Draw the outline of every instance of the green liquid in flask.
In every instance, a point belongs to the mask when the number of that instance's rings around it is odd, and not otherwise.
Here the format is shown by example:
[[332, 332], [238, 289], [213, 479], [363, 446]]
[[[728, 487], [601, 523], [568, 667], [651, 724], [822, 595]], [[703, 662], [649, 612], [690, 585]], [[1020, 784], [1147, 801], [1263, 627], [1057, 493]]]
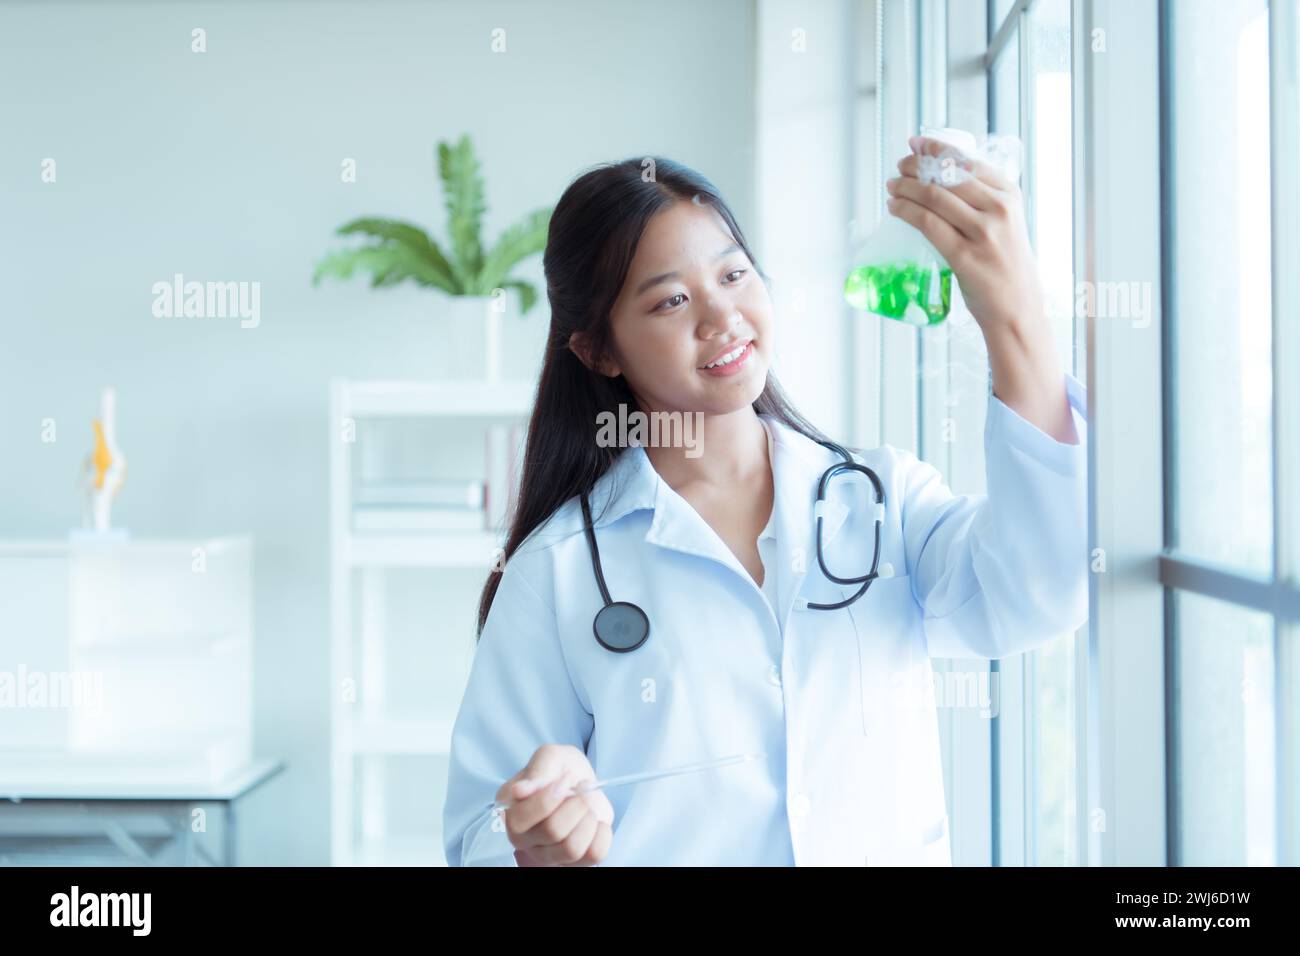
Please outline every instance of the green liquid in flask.
[[844, 294], [848, 303], [857, 309], [918, 325], [928, 325], [942, 322], [948, 315], [951, 303], [951, 269], [923, 268], [914, 263], [906, 262], [886, 265], [866, 265], [855, 268], [846, 279]]

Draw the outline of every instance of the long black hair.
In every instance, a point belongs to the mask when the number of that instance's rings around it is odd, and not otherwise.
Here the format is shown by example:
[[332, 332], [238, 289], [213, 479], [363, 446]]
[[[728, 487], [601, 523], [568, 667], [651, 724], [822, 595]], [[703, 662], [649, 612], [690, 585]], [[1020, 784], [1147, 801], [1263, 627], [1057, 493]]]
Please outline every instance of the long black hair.
[[[504, 552], [487, 579], [480, 601], [476, 636], [481, 637], [505, 564], [527, 537], [569, 499], [590, 491], [624, 449], [600, 446], [592, 436], [600, 412], [617, 413], [621, 404], [634, 409], [638, 405], [623, 375], [611, 378], [587, 367], [568, 346], [571, 334], [578, 330], [590, 345], [589, 360], [596, 365], [606, 356], [611, 336], [610, 314], [622, 288], [643, 231], [656, 214], [682, 200], [710, 205], [719, 213], [761, 277], [767, 281], [728, 205], [708, 178], [681, 164], [662, 157], [644, 157], [603, 164], [587, 170], [568, 186], [552, 213], [543, 260], [551, 318], [542, 370], [527, 433], [522, 475]], [[828, 439], [793, 408], [770, 369], [762, 392], [751, 405], [756, 413], [769, 415], [816, 441]]]

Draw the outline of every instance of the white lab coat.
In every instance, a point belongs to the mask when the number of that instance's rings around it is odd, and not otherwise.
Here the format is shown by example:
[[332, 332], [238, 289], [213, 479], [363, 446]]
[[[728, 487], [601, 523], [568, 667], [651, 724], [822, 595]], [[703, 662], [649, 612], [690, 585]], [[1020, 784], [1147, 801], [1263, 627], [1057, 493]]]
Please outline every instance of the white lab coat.
[[[841, 601], [857, 588], [829, 583], [816, 562], [813, 511], [818, 479], [840, 456], [773, 419], [775, 567], [779, 614], [718, 535], [655, 471], [642, 447], [626, 448], [589, 496], [611, 599], [638, 603], [651, 620], [650, 637], [636, 652], [613, 653], [596, 644], [591, 622], [602, 605], [576, 497], [531, 535], [507, 563], [478, 647], [452, 736], [443, 836], [450, 865], [514, 865], [513, 848], [487, 808], [501, 784], [524, 767], [540, 744], [567, 743], [584, 750], [600, 779], [753, 751], [767, 759], [607, 790], [615, 814], [613, 843], [603, 865], [951, 865], [931, 657], [996, 659], [1023, 652], [1075, 630], [1087, 617], [1086, 402], [1082, 384], [1065, 375], [1080, 443], [1060, 444], [989, 394], [985, 436], [987, 495], [954, 496], [934, 467], [888, 444], [859, 456], [883, 481], [886, 506], [881, 558], [896, 569], [845, 610], [817, 610], [803, 603]], [[827, 565], [840, 577], [869, 570], [873, 543], [873, 500], [865, 476], [847, 475], [832, 482], [824, 534]]]

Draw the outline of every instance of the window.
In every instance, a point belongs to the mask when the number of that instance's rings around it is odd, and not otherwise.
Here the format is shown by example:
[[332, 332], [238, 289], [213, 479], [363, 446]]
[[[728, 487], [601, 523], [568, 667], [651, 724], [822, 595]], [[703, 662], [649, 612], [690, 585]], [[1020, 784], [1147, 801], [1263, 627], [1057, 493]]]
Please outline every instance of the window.
[[[1050, 312], [1062, 369], [1077, 374], [1074, 321], [1070, 0], [990, 0], [985, 4], [939, 0], [880, 0], [864, 5], [859, 87], [881, 95], [860, 100], [859, 135], [880, 153], [879, 176], [860, 184], [859, 194], [870, 206], [909, 134], [924, 124], [1021, 136], [1025, 149], [1021, 183], [1030, 230], [1048, 291]], [[1060, 639], [1023, 659], [1002, 662], [935, 660], [936, 681], [980, 687], [982, 707], [941, 706], [939, 716], [953, 836], [953, 860], [959, 864], [1072, 864], [1078, 859], [1075, 819], [1076, 712], [1080, 699], [1075, 659], [1083, 639], [1065, 633]], [[917, 333], [885, 321], [873, 327], [866, 367], [879, 362], [879, 417], [863, 435], [914, 447], [919, 455], [939, 468], [955, 493], [984, 493], [983, 435], [989, 385], [987, 354], [977, 323], [956, 308], [946, 323]], [[983, 62], [982, 76], [951, 65]]]
[[[1028, 12], [1024, 92], [1025, 189], [1030, 231], [1048, 299], [1048, 307], [1062, 366], [1082, 378], [1071, 349], [1077, 335], [1074, 325], [1072, 159], [1070, 9], [1068, 0], [1039, 0]], [[1086, 639], [1085, 629], [1032, 652], [1027, 663], [1029, 749], [1032, 774], [1027, 862], [1037, 865], [1073, 865], [1079, 861], [1075, 839], [1075, 714], [1077, 674], [1073, 665], [1077, 642]]]
[[1297, 356], [1295, 270], [1300, 199], [1293, 183], [1300, 117], [1296, 92], [1296, 2], [1245, 0], [1226, 6], [1205, 0], [1164, 1], [1161, 10], [1165, 129], [1165, 262], [1167, 451], [1165, 456], [1166, 544], [1160, 575], [1170, 597], [1165, 639], [1172, 685], [1167, 688], [1171, 736], [1169, 848], [1171, 862], [1183, 865], [1295, 865], [1298, 793], [1297, 630], [1300, 602], [1296, 581], [1299, 483], [1297, 479]]
[[[901, 130], [927, 125], [1016, 134], [1025, 147], [1021, 189], [1062, 367], [1090, 385], [1091, 620], [1085, 628], [1019, 658], [994, 662], [987, 675], [998, 713], [992, 721], [940, 709], [955, 863], [1018, 865], [1300, 864], [1300, 324], [1300, 176], [1300, 94], [1297, 90], [1299, 0], [1157, 0], [1149, 5], [1113, 0], [863, 0], [869, 30], [873, 166], [861, 192], [872, 209]], [[878, 414], [864, 437], [915, 446], [959, 494], [984, 492], [982, 444], [987, 354], [951, 320], [917, 335], [915, 355], [895, 327], [872, 328], [868, 368], [880, 368]], [[938, 661], [940, 678], [977, 662]], [[898, 375], [915, 359], [915, 377]]]
[[1175, 814], [1180, 865], [1272, 865], [1277, 863], [1276, 744], [1272, 623], [1270, 615], [1186, 591], [1177, 591], [1175, 619], [1178, 623], [1174, 703], [1178, 716], [1176, 725], [1177, 809]]
[[[1048, 309], [1062, 369], [1083, 377], [1072, 350], [1075, 339], [1073, 260], [1073, 172], [1070, 0], [994, 1], [989, 4], [987, 66], [990, 131], [1019, 136], [1024, 148], [1021, 184], [1028, 226], [1048, 300]], [[995, 826], [999, 834], [996, 862], [1003, 865], [1071, 865], [1079, 862], [1076, 835], [1076, 713], [1079, 681], [1074, 662], [1084, 632], [1067, 634], [1018, 660], [995, 663], [1004, 693], [997, 724]]]
[[[1020, 134], [1026, 149], [1022, 191], [1064, 366], [1083, 378], [1089, 365], [1084, 342], [1101, 343], [1094, 364], [1116, 423], [1092, 435], [1091, 455], [1102, 462], [1093, 502], [1105, 512], [1096, 532], [1119, 541], [1115, 574], [1129, 590], [1160, 589], [1165, 641], [1163, 655], [1115, 653], [1121, 644], [1138, 645], [1148, 617], [1121, 599], [1084, 632], [999, 667], [1006, 689], [995, 739], [995, 861], [1043, 865], [1120, 862], [1265, 865], [1295, 862], [1300, 851], [1300, 706], [1297, 702], [1300, 530], [1300, 335], [1280, 318], [1300, 311], [1295, 263], [1300, 260], [1300, 188], [1291, 174], [1300, 145], [1295, 0], [1248, 0], [1226, 7], [1211, 0], [1165, 0], [1145, 12], [1104, 0], [989, 0], [986, 60], [990, 129]], [[1164, 507], [1163, 536], [1144, 551], [1125, 541], [1125, 465], [1139, 471], [1151, 461]], [[1164, 708], [1163, 753], [1145, 746], [1154, 723], [1133, 724], [1153, 710], [1128, 701], [1144, 692]], [[1072, 267], [1099, 262], [1109, 283], [1095, 283], [1088, 307], [1081, 309]], [[1080, 761], [1085, 721], [1107, 749], [1103, 764]], [[1090, 183], [1089, 220], [1075, 221], [1077, 182]], [[1147, 399], [1149, 381], [1160, 382], [1163, 409]], [[1145, 830], [1164, 834], [1153, 846], [1130, 836]], [[1154, 558], [1160, 566], [1159, 582], [1143, 574]], [[1127, 339], [1102, 323], [1128, 324]], [[1086, 818], [1079, 812], [1079, 794], [1088, 794]], [[1080, 94], [1080, 76], [1097, 80]], [[1083, 35], [1071, 42], [1071, 19]], [[1137, 423], [1132, 443], [1121, 433]]]
[[1168, 72], [1170, 213], [1174, 218], [1169, 250], [1172, 335], [1173, 480], [1170, 486], [1174, 513], [1173, 545], [1193, 556], [1265, 574], [1272, 571], [1271, 336], [1269, 45], [1267, 0], [1242, 0], [1226, 5], [1210, 0], [1184, 0], [1166, 7], [1170, 34]]

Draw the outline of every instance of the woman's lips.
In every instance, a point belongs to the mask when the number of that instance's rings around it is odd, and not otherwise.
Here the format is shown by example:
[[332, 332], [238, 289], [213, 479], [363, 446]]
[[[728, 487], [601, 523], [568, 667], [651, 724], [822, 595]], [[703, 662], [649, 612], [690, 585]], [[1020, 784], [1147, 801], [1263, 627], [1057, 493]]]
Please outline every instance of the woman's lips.
[[698, 370], [705, 374], [718, 377], [725, 377], [734, 375], [746, 368], [751, 360], [754, 352], [754, 343], [752, 339], [746, 346], [744, 352], [736, 359], [725, 365], [712, 368], [703, 368]]

